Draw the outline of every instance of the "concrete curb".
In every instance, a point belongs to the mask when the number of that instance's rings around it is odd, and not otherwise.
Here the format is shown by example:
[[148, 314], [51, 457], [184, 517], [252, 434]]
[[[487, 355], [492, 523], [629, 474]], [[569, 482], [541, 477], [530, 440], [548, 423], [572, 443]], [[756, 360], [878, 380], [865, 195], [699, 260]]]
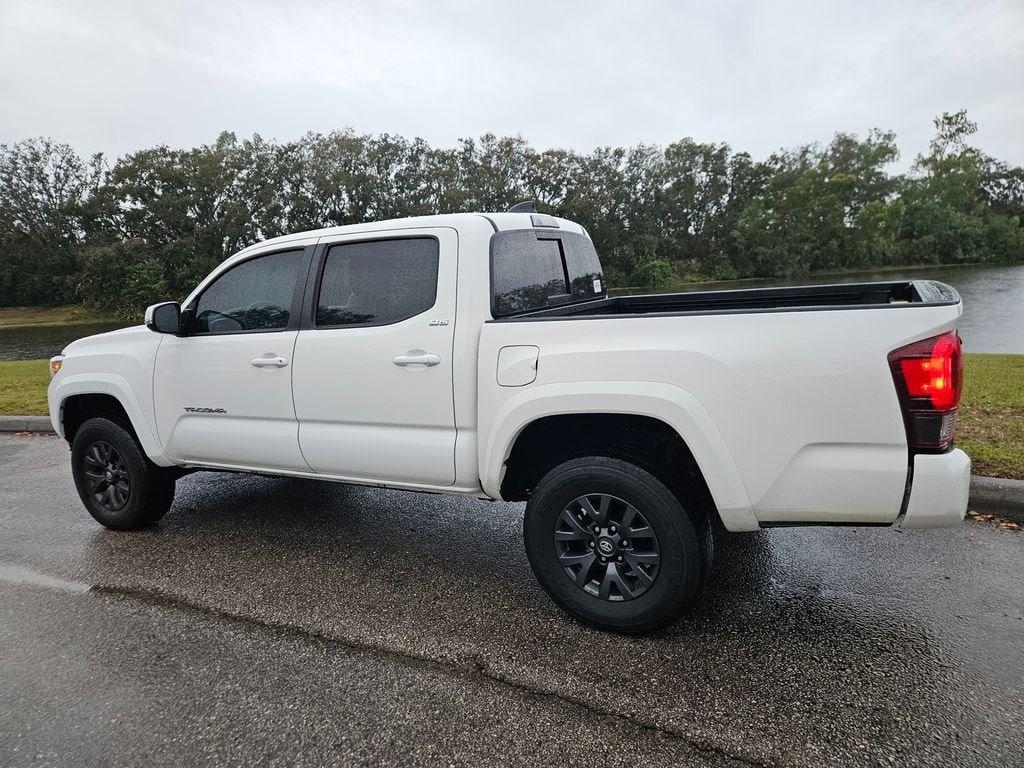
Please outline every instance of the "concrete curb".
[[1015, 522], [1024, 524], [1024, 480], [971, 476], [969, 503], [969, 510], [990, 513]]
[[44, 432], [53, 433], [53, 428], [49, 416], [19, 416], [15, 415], [11, 416], [0, 415], [0, 432]]
[[[1024, 480], [971, 476], [969, 510], [994, 514], [1005, 519], [1024, 524]], [[48, 416], [0, 416], [0, 432], [30, 432], [53, 433], [52, 425]]]

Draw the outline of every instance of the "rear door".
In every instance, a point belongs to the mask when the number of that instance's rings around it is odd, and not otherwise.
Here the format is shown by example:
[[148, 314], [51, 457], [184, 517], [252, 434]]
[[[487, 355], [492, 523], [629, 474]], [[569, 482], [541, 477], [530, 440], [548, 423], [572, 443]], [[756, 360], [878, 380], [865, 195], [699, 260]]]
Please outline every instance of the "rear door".
[[412, 484], [449, 485], [454, 483], [455, 422], [453, 398], [453, 357], [458, 239], [452, 228], [425, 228], [378, 235], [363, 234], [323, 238], [318, 245], [316, 267], [310, 282], [308, 308], [296, 343], [293, 385], [301, 451], [315, 472], [354, 479]]

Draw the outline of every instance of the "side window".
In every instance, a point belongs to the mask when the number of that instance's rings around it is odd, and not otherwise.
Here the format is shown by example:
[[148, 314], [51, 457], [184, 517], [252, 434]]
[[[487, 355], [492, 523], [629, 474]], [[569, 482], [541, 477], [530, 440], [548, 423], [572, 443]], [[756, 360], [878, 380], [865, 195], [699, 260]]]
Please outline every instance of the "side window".
[[584, 235], [572, 232], [561, 232], [555, 235], [535, 230], [508, 230], [493, 235], [491, 243], [492, 297], [492, 313], [497, 318], [560, 304], [592, 300], [606, 295], [600, 262], [592, 242]]
[[290, 320], [293, 298], [303, 259], [303, 250], [295, 250], [257, 257], [243, 262], [223, 274], [207, 287], [199, 297], [191, 330], [193, 334], [214, 333], [229, 333], [281, 329], [287, 328]]
[[541, 239], [531, 230], [508, 232], [501, 240], [502, 247], [495, 255], [492, 268], [493, 294], [493, 310], [496, 317], [531, 309], [548, 306], [550, 298], [567, 295], [568, 289], [560, 242], [556, 239]]
[[424, 312], [435, 304], [439, 257], [439, 242], [432, 237], [417, 238], [395, 239], [334, 245], [328, 251], [323, 271], [316, 312], [316, 326], [327, 327], [391, 324]]

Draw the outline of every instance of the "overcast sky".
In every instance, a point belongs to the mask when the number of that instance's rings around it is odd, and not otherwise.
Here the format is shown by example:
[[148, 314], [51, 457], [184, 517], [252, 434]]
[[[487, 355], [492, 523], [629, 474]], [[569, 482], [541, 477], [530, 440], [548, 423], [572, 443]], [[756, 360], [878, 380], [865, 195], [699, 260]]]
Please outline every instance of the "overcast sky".
[[118, 154], [160, 143], [183, 147], [212, 142], [222, 129], [286, 141], [306, 133], [350, 126], [361, 132], [391, 132], [444, 145], [488, 131], [523, 135], [537, 148], [663, 143], [689, 136], [702, 141], [725, 141], [760, 158], [779, 147], [829, 139], [838, 129], [862, 134], [874, 126], [896, 130], [905, 166], [926, 147], [935, 114], [965, 108], [980, 126], [976, 144], [1001, 159], [1024, 165], [1024, 0], [793, 2], [527, 2], [480, 3], [376, 0], [372, 2], [108, 1], [0, 0], [0, 143], [46, 134], [82, 150]]

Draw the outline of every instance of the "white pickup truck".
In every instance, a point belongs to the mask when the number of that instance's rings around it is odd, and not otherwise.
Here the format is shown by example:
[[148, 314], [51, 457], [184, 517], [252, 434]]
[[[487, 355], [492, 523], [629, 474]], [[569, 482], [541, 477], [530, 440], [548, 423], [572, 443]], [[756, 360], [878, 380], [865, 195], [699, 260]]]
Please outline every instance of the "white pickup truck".
[[526, 502], [525, 549], [540, 583], [565, 610], [591, 625], [623, 632], [651, 631], [680, 617], [709, 573], [714, 518], [730, 531], [810, 524], [939, 527], [962, 521], [967, 501], [970, 462], [953, 444], [962, 375], [959, 294], [944, 284], [922, 281], [743, 290], [609, 297], [597, 253], [584, 228], [570, 221], [532, 212], [430, 216], [339, 227], [281, 237], [249, 247], [218, 266], [181, 305], [171, 302], [149, 307], [145, 325], [77, 340], [52, 360], [49, 405], [53, 426], [71, 445], [74, 478], [86, 509], [106, 527], [125, 530], [150, 526], [169, 510], [177, 477], [204, 467]]

